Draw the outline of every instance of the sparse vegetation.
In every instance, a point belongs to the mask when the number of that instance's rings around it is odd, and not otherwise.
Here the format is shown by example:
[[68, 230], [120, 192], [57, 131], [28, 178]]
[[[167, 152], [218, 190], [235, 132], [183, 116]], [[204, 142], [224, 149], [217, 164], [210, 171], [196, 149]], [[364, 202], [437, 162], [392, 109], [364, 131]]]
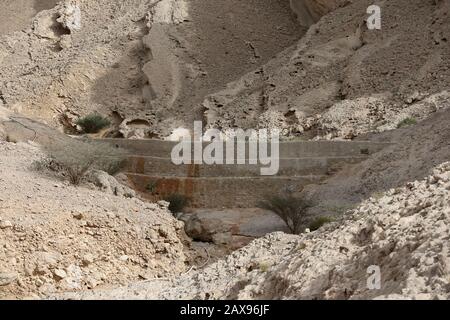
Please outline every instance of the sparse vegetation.
[[384, 193], [380, 191], [376, 191], [378, 192], [374, 192], [371, 196], [373, 198], [378, 201], [379, 200], [384, 196]]
[[57, 172], [61, 170], [60, 169], [58, 165], [53, 159], [49, 158], [41, 158], [43, 159], [36, 160], [31, 163], [30, 168], [32, 170], [40, 172], [47, 171]]
[[270, 267], [269, 263], [265, 262], [261, 262], [260, 264], [259, 262], [259, 269], [263, 272], [267, 272], [270, 268]]
[[417, 124], [417, 120], [415, 118], [409, 117], [405, 119], [398, 123], [397, 128], [407, 127], [408, 126]]
[[299, 197], [294, 196], [290, 194], [284, 195], [273, 195], [267, 196], [265, 200], [262, 201], [257, 205], [261, 208], [266, 209], [272, 211], [278, 215], [286, 224], [292, 233], [297, 234], [301, 232], [301, 229], [305, 222], [306, 210], [312, 206], [311, 202]]
[[110, 121], [106, 118], [98, 114], [91, 114], [86, 116], [79, 119], [79, 120], [75, 123], [81, 127], [84, 133], [97, 133], [101, 130], [109, 126], [110, 125]]
[[146, 187], [146, 191], [152, 194], [154, 194], [156, 191], [157, 185], [156, 181], [150, 181], [152, 182], [148, 183]]
[[333, 219], [329, 217], [323, 216], [315, 219], [310, 223], [309, 227], [310, 231], [315, 231], [319, 229], [326, 224], [333, 222]]
[[95, 169], [104, 171], [110, 174], [116, 174], [125, 163], [125, 153], [121, 150], [114, 147], [108, 144], [90, 141], [68, 139], [60, 142], [55, 142], [44, 147], [44, 150], [52, 163], [59, 168], [63, 176], [67, 178], [73, 185], [79, 185], [90, 170]]
[[164, 198], [164, 200], [170, 203], [168, 209], [174, 214], [181, 213], [184, 209], [189, 203], [189, 198], [183, 195], [178, 193], [174, 193]]
[[[111, 157], [107, 157], [110, 159], [104, 159], [104, 161], [101, 161], [102, 163], [100, 167], [101, 170], [104, 171], [113, 176], [117, 174], [121, 171], [126, 167], [127, 161], [123, 152], [119, 151], [120, 152], [116, 155]], [[113, 149], [116, 150], [117, 152], [117, 149]]]

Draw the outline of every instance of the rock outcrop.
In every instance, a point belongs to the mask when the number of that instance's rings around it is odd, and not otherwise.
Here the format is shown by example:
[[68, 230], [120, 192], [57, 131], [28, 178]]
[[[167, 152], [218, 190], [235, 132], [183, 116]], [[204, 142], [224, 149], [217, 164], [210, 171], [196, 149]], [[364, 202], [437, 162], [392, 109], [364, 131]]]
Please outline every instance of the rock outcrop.
[[[363, 131], [386, 130], [396, 126], [402, 117], [419, 112], [419, 118], [424, 118], [429, 112], [427, 106], [422, 112], [420, 104], [411, 108], [411, 104], [434, 99], [433, 95], [443, 95], [448, 88], [449, 70], [449, 50], [448, 41], [450, 26], [448, 17], [450, 6], [448, 1], [430, 2], [402, 0], [385, 2], [381, 5], [382, 13], [382, 30], [368, 30], [365, 21], [368, 16], [366, 12], [372, 1], [360, 1], [327, 2], [315, 1], [318, 9], [321, 3], [328, 3], [337, 9], [322, 17], [294, 47], [286, 50], [260, 68], [231, 83], [223, 90], [209, 96], [204, 101], [205, 117], [209, 127], [232, 128], [276, 127], [283, 129], [285, 135], [301, 136], [307, 138], [355, 138], [367, 121], [375, 122]], [[346, 132], [336, 133], [327, 130], [327, 126], [342, 126], [354, 127], [358, 132]], [[309, 1], [299, 1], [304, 7]], [[315, 120], [324, 116], [325, 120]], [[339, 117], [335, 121], [329, 117]]]

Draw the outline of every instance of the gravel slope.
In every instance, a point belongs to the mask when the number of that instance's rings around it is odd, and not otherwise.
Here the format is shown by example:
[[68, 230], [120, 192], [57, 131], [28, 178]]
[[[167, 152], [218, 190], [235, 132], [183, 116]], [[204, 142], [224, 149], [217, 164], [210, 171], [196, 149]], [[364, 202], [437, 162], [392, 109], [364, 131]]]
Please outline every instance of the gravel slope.
[[57, 292], [79, 290], [101, 286], [125, 284], [148, 278], [173, 276], [185, 270], [189, 254], [182, 242], [188, 243], [183, 230], [183, 225], [176, 221], [164, 205], [141, 202], [138, 198], [129, 199], [100, 191], [93, 185], [74, 187], [42, 172], [37, 172], [30, 169], [32, 162], [41, 158], [39, 148], [33, 145], [21, 143], [15, 144], [0, 141], [0, 298], [16, 298], [35, 297]]

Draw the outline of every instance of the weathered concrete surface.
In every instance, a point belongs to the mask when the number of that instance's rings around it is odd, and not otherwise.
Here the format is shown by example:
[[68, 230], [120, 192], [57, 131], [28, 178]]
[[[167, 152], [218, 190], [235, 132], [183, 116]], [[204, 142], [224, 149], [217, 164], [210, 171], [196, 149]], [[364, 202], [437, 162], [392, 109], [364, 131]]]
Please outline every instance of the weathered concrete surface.
[[305, 141], [283, 142], [279, 143], [280, 157], [280, 169], [276, 176], [261, 176], [260, 165], [250, 165], [247, 157], [246, 164], [240, 165], [211, 165], [199, 164], [175, 165], [171, 162], [170, 155], [176, 142], [153, 140], [140, 140], [102, 139], [130, 152], [128, 165], [126, 169], [127, 175], [133, 187], [140, 192], [143, 196], [153, 200], [163, 198], [173, 193], [183, 194], [190, 199], [192, 207], [226, 208], [239, 207], [253, 207], [269, 193], [281, 192], [287, 190], [294, 192], [301, 192], [306, 185], [320, 183], [346, 165], [358, 163], [364, 160], [370, 155], [391, 144], [362, 141]]
[[324, 180], [325, 176], [318, 176], [312, 175], [308, 176], [292, 177], [275, 176], [269, 177], [221, 177], [199, 178], [169, 177], [142, 175], [129, 173], [127, 175], [133, 187], [145, 197], [151, 200], [162, 198], [175, 193], [184, 195], [190, 199], [192, 207], [205, 207], [210, 208], [225, 207], [229, 208], [238, 207], [255, 207], [260, 199], [261, 201], [265, 195], [282, 190], [286, 188], [295, 192], [300, 192], [305, 185], [316, 183]]
[[[324, 157], [347, 156], [358, 156], [372, 154], [379, 151], [388, 145], [382, 142], [360, 141], [288, 141], [279, 143], [280, 158], [309, 157]], [[151, 156], [155, 157], [170, 158], [172, 149], [178, 143], [168, 141], [152, 139], [133, 140], [119, 139], [102, 139], [102, 141], [108, 142], [127, 150], [133, 155]], [[208, 143], [204, 143], [205, 147]]]
[[[126, 170], [129, 172], [148, 175], [155, 175], [179, 177], [235, 177], [260, 176], [260, 168], [265, 166], [258, 165], [248, 164], [222, 164], [207, 165], [203, 164], [189, 165], [177, 165], [173, 164], [171, 159], [145, 156], [129, 156]], [[331, 174], [346, 164], [351, 164], [358, 163], [366, 159], [368, 156], [344, 156], [340, 157], [314, 157], [292, 158], [283, 158], [279, 159], [279, 163], [280, 167], [277, 175], [284, 176], [323, 175]]]

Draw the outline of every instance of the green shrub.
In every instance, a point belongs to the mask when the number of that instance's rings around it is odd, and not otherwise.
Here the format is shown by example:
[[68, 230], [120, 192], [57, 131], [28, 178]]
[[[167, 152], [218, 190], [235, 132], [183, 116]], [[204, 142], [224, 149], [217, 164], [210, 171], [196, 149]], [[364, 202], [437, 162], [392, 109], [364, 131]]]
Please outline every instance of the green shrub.
[[399, 123], [398, 122], [397, 128], [400, 128], [408, 126], [417, 124], [417, 120], [414, 118], [408, 117], [410, 118], [407, 118], [403, 120]]
[[151, 182], [147, 184], [146, 189], [146, 191], [152, 194], [154, 194], [156, 191], [157, 186], [157, 182], [155, 181], [151, 181]]
[[108, 157], [107, 158], [100, 161], [100, 158], [98, 164], [99, 170], [100, 170], [104, 171], [113, 176], [117, 174], [123, 170], [126, 166], [127, 165], [127, 161], [124, 153], [122, 154], [117, 153], [117, 149], [115, 149], [116, 151], [116, 155]]
[[175, 193], [164, 198], [164, 200], [170, 203], [168, 209], [174, 214], [181, 213], [184, 209], [189, 203], [189, 198], [181, 194]]
[[302, 198], [293, 196], [294, 195], [272, 195], [266, 196], [266, 199], [262, 201], [258, 204], [258, 207], [271, 211], [278, 215], [286, 224], [292, 233], [297, 234], [301, 232], [301, 229], [305, 222], [306, 210], [312, 206], [310, 202]]
[[324, 225], [333, 221], [333, 219], [329, 217], [318, 217], [310, 223], [309, 227], [310, 231], [315, 231], [319, 229]]
[[260, 264], [259, 262], [259, 268], [262, 272], [266, 272], [270, 269], [270, 265], [269, 264], [265, 262], [261, 262]]
[[75, 123], [81, 127], [84, 133], [97, 133], [101, 130], [109, 126], [110, 125], [110, 121], [106, 118], [98, 114], [91, 114], [86, 116], [79, 119], [79, 120]]
[[92, 169], [102, 170], [111, 174], [117, 173], [117, 170], [122, 167], [125, 162], [125, 152], [106, 143], [73, 139], [66, 139], [63, 141], [55, 142], [48, 145], [43, 148], [48, 157], [59, 169], [64, 177], [66, 177], [73, 185], [79, 185], [89, 171]]

